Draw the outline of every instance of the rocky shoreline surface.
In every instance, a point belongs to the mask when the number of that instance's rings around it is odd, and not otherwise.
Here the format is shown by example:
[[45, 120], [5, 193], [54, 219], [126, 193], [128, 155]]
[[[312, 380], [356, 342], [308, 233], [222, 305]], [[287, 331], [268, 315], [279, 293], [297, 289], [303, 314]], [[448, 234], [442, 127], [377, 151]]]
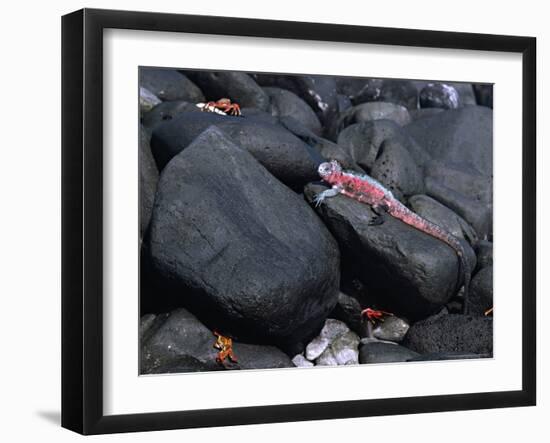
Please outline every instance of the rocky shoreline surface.
[[[150, 374], [220, 370], [326, 366], [493, 357], [493, 318], [484, 313], [493, 306], [492, 238], [492, 86], [422, 81], [140, 68], [140, 135], [139, 158], [140, 220], [140, 327], [141, 373]], [[371, 175], [413, 211], [459, 238], [473, 273], [468, 314], [461, 314], [460, 265], [454, 251], [444, 243], [392, 218], [377, 226], [367, 223], [375, 215], [369, 206], [339, 194], [317, 206], [314, 197], [327, 188], [316, 171], [320, 163], [335, 159], [347, 169]], [[217, 101], [226, 97], [241, 107], [236, 115], [203, 111], [197, 104]], [[230, 338], [235, 360], [219, 361], [214, 330]], [[370, 323], [360, 312], [369, 306], [391, 314]]]

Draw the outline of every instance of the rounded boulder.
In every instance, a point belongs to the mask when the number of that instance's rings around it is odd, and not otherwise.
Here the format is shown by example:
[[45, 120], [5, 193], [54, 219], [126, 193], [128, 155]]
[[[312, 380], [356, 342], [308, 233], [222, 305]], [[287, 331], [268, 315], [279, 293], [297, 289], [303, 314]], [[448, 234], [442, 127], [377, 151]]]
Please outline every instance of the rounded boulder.
[[317, 333], [337, 302], [339, 281], [339, 251], [335, 241], [320, 220], [301, 197], [284, 186], [245, 150], [236, 145], [214, 126], [199, 136], [189, 147], [173, 158], [163, 171], [158, 187], [149, 233], [144, 244], [142, 263], [149, 280], [145, 286], [155, 289], [143, 295], [150, 306], [154, 306], [157, 298], [169, 294], [175, 302], [191, 309], [204, 323], [241, 339], [263, 342], [292, 344], [304, 342]]

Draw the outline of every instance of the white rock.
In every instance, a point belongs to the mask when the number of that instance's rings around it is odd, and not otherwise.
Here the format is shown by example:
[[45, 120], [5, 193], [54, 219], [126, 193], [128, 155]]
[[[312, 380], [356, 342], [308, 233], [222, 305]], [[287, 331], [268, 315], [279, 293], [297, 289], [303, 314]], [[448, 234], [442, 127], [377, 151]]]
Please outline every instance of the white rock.
[[347, 332], [335, 338], [328, 348], [317, 358], [316, 363], [317, 365], [326, 366], [347, 365], [359, 363], [359, 353], [358, 348], [360, 341], [359, 336], [352, 331], [348, 330]]
[[298, 354], [292, 358], [292, 361], [296, 367], [313, 367], [314, 363], [306, 359], [303, 354]]
[[151, 110], [155, 106], [161, 103], [160, 99], [148, 89], [140, 86], [139, 91], [139, 98], [140, 110], [143, 112], [147, 112]]
[[305, 351], [305, 355], [308, 360], [314, 360], [320, 356], [325, 350], [329, 345], [329, 340], [325, 338], [318, 336], [311, 341], [307, 346]]
[[359, 352], [358, 348], [360, 343], [360, 339], [358, 335], [351, 331], [348, 332], [335, 339], [330, 348], [339, 366], [341, 365], [359, 364]]
[[308, 344], [306, 348], [305, 355], [308, 360], [312, 361], [318, 358], [327, 348], [332, 342], [337, 337], [344, 334], [349, 331], [349, 329], [346, 324], [341, 321], [333, 319], [327, 319], [324, 326], [319, 335]]
[[335, 357], [333, 353], [331, 348], [328, 348], [322, 353], [316, 361], [316, 365], [321, 366], [337, 366], [338, 362]]

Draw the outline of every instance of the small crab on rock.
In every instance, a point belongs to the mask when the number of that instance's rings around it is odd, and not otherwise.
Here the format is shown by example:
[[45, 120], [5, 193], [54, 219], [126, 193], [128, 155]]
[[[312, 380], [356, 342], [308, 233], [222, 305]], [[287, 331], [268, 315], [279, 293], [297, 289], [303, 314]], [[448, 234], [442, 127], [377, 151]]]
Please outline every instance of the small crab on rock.
[[363, 310], [362, 309], [361, 316], [366, 316], [369, 321], [373, 323], [377, 321], [385, 321], [383, 320], [385, 316], [393, 316], [393, 314], [385, 311], [370, 309], [372, 308], [367, 308]]
[[219, 350], [216, 360], [218, 363], [223, 365], [225, 360], [228, 359], [233, 363], [237, 363], [237, 360], [234, 354], [232, 347], [232, 339], [221, 334], [217, 331], [213, 331], [214, 334], [217, 338], [214, 347]]
[[232, 103], [229, 98], [222, 98], [217, 101], [212, 101], [204, 103], [197, 103], [196, 106], [200, 108], [204, 112], [211, 112], [223, 115], [241, 116], [241, 112], [240, 107], [237, 103]]

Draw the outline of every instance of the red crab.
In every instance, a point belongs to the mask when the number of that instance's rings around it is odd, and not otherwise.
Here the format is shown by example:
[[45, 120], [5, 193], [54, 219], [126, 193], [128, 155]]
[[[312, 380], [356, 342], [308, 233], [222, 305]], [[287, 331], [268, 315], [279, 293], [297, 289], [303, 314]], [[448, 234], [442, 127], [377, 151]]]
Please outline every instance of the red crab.
[[366, 308], [361, 312], [361, 316], [366, 316], [368, 320], [374, 323], [377, 321], [384, 321], [384, 317], [387, 316], [393, 316], [393, 314], [385, 311], [379, 310], [375, 310], [370, 308]]
[[211, 112], [222, 113], [227, 115], [240, 116], [241, 114], [240, 106], [236, 103], [231, 103], [231, 100], [228, 98], [222, 98], [215, 102], [211, 101], [206, 103], [201, 106], [202, 111]]
[[223, 364], [226, 359], [229, 359], [232, 363], [237, 363], [237, 360], [234, 354], [232, 347], [232, 339], [228, 337], [222, 336], [218, 331], [212, 331], [217, 338], [214, 347], [219, 350], [216, 360], [218, 363]]

